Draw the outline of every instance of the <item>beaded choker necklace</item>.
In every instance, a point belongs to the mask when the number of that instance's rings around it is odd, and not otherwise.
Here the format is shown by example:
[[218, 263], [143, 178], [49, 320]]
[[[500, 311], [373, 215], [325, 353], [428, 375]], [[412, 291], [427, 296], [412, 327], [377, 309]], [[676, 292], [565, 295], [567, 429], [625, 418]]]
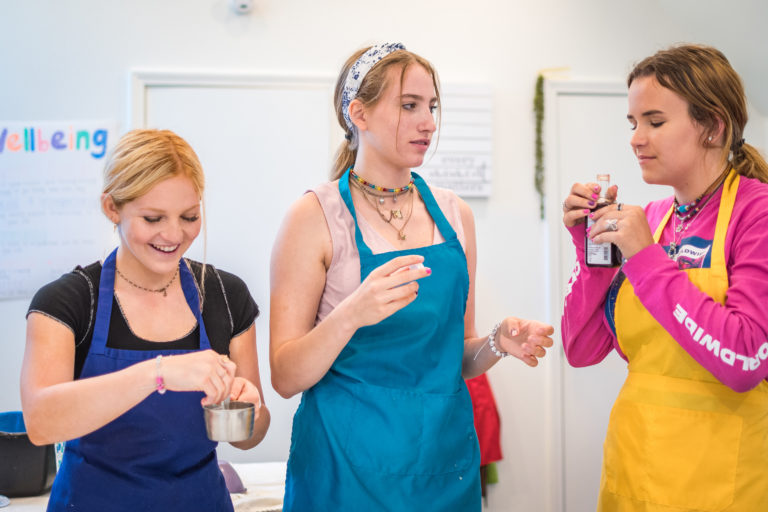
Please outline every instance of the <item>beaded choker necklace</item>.
[[[392, 198], [396, 202], [396, 197], [411, 190], [415, 185], [412, 177], [407, 185], [403, 187], [391, 188], [382, 187], [369, 182], [356, 174], [354, 170], [350, 168], [350, 175], [358, 184], [366, 186], [373, 190], [393, 194]], [[383, 204], [383, 196], [379, 201]]]

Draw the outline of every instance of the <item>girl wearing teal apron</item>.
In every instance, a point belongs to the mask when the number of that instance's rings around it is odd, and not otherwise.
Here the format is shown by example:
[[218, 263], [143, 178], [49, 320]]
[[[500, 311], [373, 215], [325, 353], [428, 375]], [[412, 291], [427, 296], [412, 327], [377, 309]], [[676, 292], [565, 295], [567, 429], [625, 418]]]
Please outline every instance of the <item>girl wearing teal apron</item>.
[[[283, 511], [339, 510], [479, 512], [480, 508], [479, 451], [470, 398], [463, 379], [482, 373], [509, 351], [532, 366], [551, 344], [552, 328], [537, 322], [510, 318], [495, 328], [490, 338], [474, 332], [474, 242], [471, 213], [455, 216], [467, 236], [466, 251], [426, 182], [410, 168], [420, 166], [436, 127], [432, 113], [438, 100], [433, 71], [428, 62], [394, 43], [363, 49], [348, 60], [337, 87], [337, 113], [349, 140], [341, 150], [338, 180], [324, 186], [332, 192], [329, 205], [316, 194], [305, 194], [292, 209], [277, 240], [272, 262], [271, 355], [273, 385], [284, 397], [304, 392], [294, 419]], [[360, 224], [367, 224], [367, 233], [393, 249], [374, 252], [371, 239], [365, 239]]]

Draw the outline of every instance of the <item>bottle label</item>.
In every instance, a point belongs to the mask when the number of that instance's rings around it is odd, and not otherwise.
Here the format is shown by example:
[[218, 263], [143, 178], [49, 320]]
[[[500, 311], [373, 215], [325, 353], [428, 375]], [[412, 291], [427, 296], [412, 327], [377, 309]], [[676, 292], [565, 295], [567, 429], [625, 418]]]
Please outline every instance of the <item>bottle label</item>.
[[[592, 242], [591, 240], [587, 239], [586, 244], [586, 260], [589, 265], [597, 265], [608, 266], [612, 265], [611, 252], [611, 243], [608, 242], [600, 244]], [[587, 217], [587, 228], [591, 227], [595, 223], [591, 218]]]

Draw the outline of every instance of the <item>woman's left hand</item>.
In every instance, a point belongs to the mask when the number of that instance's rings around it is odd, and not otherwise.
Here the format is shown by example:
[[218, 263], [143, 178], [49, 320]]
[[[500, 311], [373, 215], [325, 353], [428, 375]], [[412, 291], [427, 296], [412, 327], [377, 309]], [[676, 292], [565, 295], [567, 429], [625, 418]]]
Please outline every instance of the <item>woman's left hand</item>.
[[587, 232], [587, 236], [595, 242], [600, 243], [610, 242], [618, 246], [624, 258], [628, 259], [648, 246], [655, 243], [643, 208], [636, 206], [618, 203], [595, 210], [589, 214], [595, 222]]
[[230, 393], [230, 400], [252, 403], [255, 405], [255, 418], [258, 418], [261, 405], [261, 395], [257, 387], [247, 379], [238, 376], [234, 378]]
[[552, 347], [554, 342], [551, 337], [555, 329], [550, 325], [534, 320], [521, 319], [513, 317], [509, 317], [504, 319], [497, 331], [495, 343], [499, 349], [516, 357], [530, 366], [534, 367], [538, 365], [538, 359], [546, 355], [546, 348]]

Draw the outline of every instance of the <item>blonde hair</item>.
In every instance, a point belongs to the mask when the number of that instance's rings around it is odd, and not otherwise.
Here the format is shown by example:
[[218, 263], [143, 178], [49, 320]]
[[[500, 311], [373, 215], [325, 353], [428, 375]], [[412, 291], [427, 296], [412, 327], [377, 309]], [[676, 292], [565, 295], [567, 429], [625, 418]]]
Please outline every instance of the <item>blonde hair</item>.
[[[402, 86], [405, 73], [409, 66], [416, 64], [421, 66], [431, 75], [437, 98], [437, 122], [439, 126], [440, 106], [440, 100], [439, 81], [434, 67], [424, 58], [412, 52], [405, 50], [396, 50], [377, 62], [364, 77], [360, 85], [358, 94], [354, 97], [367, 107], [372, 107], [380, 100], [383, 92], [389, 84], [387, 79], [388, 70], [393, 67], [400, 67], [400, 86]], [[345, 132], [345, 140], [337, 150], [330, 174], [331, 180], [339, 179], [346, 169], [352, 166], [356, 159], [359, 140], [358, 132], [356, 127], [348, 128], [343, 113], [342, 96], [346, 77], [351, 66], [371, 47], [367, 47], [359, 50], [349, 57], [342, 68], [336, 83], [334, 98], [334, 106], [339, 124]]]
[[202, 212], [204, 256], [202, 265], [200, 285], [200, 305], [202, 310], [205, 284], [207, 241], [204, 198], [205, 179], [202, 166], [192, 147], [182, 138], [170, 130], [137, 129], [128, 132], [122, 136], [110, 153], [106, 161], [103, 178], [103, 193], [109, 195], [118, 209], [127, 203], [141, 197], [161, 181], [178, 176], [184, 176], [190, 179], [201, 201]]
[[676, 46], [660, 51], [638, 63], [628, 76], [627, 83], [629, 87], [636, 78], [652, 76], [662, 86], [678, 94], [688, 102], [690, 117], [704, 128], [702, 144], [707, 137], [716, 133], [718, 128], [718, 120], [722, 121], [724, 128], [723, 133], [722, 160], [724, 164], [730, 160], [730, 165], [741, 175], [768, 183], [768, 164], [756, 148], [743, 142], [743, 132], [748, 119], [745, 95], [742, 81], [722, 52], [710, 46], [689, 44]]

